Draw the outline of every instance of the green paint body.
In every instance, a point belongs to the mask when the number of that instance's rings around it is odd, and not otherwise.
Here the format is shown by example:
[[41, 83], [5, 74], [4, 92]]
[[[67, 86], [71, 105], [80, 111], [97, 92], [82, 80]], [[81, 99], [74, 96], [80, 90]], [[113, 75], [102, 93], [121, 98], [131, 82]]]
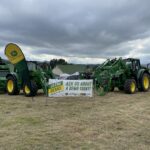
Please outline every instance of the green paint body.
[[22, 60], [16, 64], [14, 65], [16, 69], [16, 77], [18, 80], [18, 86], [20, 89], [25, 85], [27, 85], [32, 92], [31, 82], [28, 68], [27, 63], [25, 59], [24, 59]]
[[27, 62], [22, 51], [16, 44], [11, 43], [7, 45], [5, 49], [5, 54], [13, 65], [14, 65], [14, 70], [6, 76], [13, 76], [17, 81], [17, 85], [19, 90], [23, 88], [25, 84], [26, 85], [27, 85], [31, 92], [32, 93], [34, 93], [35, 89], [33, 89], [31, 82], [32, 80], [36, 84], [38, 89], [43, 89], [44, 92], [47, 96], [48, 84], [48, 79], [50, 78], [54, 78], [54, 77], [50, 68], [46, 68], [45, 70], [35, 64], [36, 65], [34, 69], [29, 69]]
[[[141, 66], [140, 61], [139, 59], [135, 59], [131, 58], [125, 59], [120, 58], [118, 59], [113, 59], [111, 60], [109, 59], [102, 64], [98, 67], [96, 69], [94, 74], [95, 84], [96, 89], [99, 94], [100, 95], [104, 95], [116, 87], [120, 89], [122, 88], [123, 90], [125, 82], [128, 79], [135, 79], [137, 83], [138, 88], [140, 88], [139, 80], [142, 75], [146, 72], [146, 73], [150, 74], [150, 70], [148, 68]], [[135, 69], [134, 67], [135, 64]]]
[[6, 78], [7, 74], [11, 73], [10, 72], [8, 65], [4, 62], [2, 60], [0, 56], [0, 93], [4, 92], [5, 90], [6, 92], [6, 83], [7, 79]]

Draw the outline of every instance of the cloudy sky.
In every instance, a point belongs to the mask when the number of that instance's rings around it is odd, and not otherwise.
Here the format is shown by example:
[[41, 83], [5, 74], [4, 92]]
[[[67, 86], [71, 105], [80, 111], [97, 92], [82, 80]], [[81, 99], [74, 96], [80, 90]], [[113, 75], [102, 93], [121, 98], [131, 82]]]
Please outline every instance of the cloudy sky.
[[135, 57], [141, 59], [142, 63], [146, 63], [150, 62], [150, 0], [52, 0], [0, 0], [0, 56], [4, 57], [4, 49], [6, 44], [10, 42], [14, 42], [20, 46], [25, 54], [28, 60], [49, 60], [53, 58], [64, 58], [68, 61], [74, 63], [100, 63], [107, 58], [118, 57]]

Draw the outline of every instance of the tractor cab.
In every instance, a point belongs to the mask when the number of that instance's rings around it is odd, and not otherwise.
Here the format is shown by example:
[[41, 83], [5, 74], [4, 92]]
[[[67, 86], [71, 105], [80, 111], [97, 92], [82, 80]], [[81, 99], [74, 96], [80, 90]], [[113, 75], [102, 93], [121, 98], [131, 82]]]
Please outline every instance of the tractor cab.
[[6, 77], [9, 72], [10, 72], [9, 69], [8, 65], [4, 62], [3, 61], [0, 57], [0, 77]]
[[131, 70], [135, 72], [136, 72], [140, 69], [141, 69], [140, 59], [139, 61], [139, 59], [127, 58], [129, 59], [124, 59], [126, 66]]
[[29, 71], [36, 71], [41, 68], [38, 64], [37, 62], [33, 61], [28, 61], [27, 63]]
[[147, 63], [147, 67], [150, 71], [150, 62], [148, 65]]

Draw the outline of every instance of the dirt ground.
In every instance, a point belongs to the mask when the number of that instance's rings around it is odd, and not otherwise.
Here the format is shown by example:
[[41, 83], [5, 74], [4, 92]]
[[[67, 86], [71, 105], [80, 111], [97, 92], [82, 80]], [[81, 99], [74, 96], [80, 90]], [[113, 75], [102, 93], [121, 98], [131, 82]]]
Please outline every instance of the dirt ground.
[[117, 92], [112, 92], [102, 97], [96, 96], [92, 98], [79, 97], [77, 98], [48, 98], [48, 106], [45, 105], [46, 99], [42, 93], [41, 93], [33, 99], [22, 96], [24, 95], [14, 96], [9, 96], [5, 94], [0, 94], [0, 150], [51, 150], [55, 149], [68, 150], [72, 149], [81, 150], [79, 149], [88, 150], [150, 150], [150, 92], [144, 93], [138, 92], [133, 95], [129, 95], [116, 91]]

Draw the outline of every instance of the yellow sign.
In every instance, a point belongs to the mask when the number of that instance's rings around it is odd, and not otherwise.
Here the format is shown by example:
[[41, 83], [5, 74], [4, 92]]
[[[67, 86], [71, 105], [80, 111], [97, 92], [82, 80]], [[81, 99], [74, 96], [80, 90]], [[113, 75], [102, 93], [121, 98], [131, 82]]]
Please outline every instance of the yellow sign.
[[5, 54], [8, 58], [11, 63], [14, 64], [18, 63], [19, 62], [25, 58], [20, 48], [18, 48], [20, 47], [15, 44], [11, 43], [10, 43], [6, 46], [5, 50]]
[[64, 90], [64, 85], [59, 85], [48, 89], [48, 93], [51, 94], [53, 94]]

